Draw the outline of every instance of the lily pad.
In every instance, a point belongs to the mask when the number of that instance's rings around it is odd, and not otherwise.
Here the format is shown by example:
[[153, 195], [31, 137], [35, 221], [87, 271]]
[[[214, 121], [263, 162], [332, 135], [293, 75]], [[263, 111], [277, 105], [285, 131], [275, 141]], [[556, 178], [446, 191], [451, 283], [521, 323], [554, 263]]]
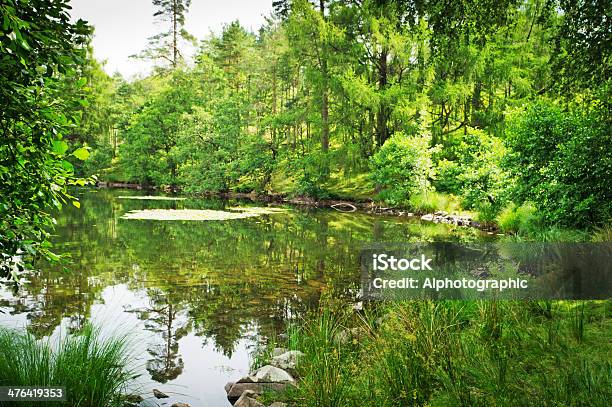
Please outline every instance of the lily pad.
[[121, 217], [124, 219], [161, 220], [170, 220], [187, 221], [191, 220], [198, 221], [218, 221], [236, 219], [241, 219], [259, 216], [261, 214], [250, 212], [232, 212], [216, 210], [206, 210], [184, 209], [180, 210], [170, 209], [147, 209], [143, 210], [137, 210], [128, 212]]
[[179, 197], [157, 196], [118, 196], [117, 199], [122, 199], [143, 200], [168, 200], [175, 201], [184, 200], [187, 198]]

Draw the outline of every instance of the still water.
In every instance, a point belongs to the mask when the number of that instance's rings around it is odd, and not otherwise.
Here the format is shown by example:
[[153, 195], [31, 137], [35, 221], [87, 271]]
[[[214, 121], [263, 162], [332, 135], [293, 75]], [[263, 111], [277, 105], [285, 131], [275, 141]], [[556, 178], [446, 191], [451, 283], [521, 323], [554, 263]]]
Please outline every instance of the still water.
[[170, 201], [123, 199], [127, 195], [140, 195], [136, 191], [114, 190], [86, 190], [81, 192], [81, 209], [66, 207], [59, 216], [54, 238], [57, 252], [70, 253], [72, 257], [68, 272], [59, 267], [40, 264], [41, 272], [19, 289], [0, 286], [0, 326], [25, 327], [38, 338], [54, 337], [77, 330], [90, 320], [101, 326], [104, 334], [129, 333], [139, 378], [133, 389], [151, 399], [153, 387], [173, 396], [161, 401], [170, 405], [177, 401], [187, 402], [192, 406], [228, 406], [223, 385], [247, 374], [253, 351], [264, 341], [281, 333], [287, 321], [299, 317], [317, 306], [321, 297], [331, 295], [348, 302], [355, 301], [359, 288], [359, 250], [364, 244], [376, 242], [407, 242], [449, 240], [478, 240], [483, 237], [478, 230], [439, 224], [423, 223], [416, 219], [338, 212], [333, 210], [288, 208], [283, 212], [241, 219], [200, 221], [122, 219], [128, 211], [147, 209], [218, 209], [254, 203], [205, 199]]

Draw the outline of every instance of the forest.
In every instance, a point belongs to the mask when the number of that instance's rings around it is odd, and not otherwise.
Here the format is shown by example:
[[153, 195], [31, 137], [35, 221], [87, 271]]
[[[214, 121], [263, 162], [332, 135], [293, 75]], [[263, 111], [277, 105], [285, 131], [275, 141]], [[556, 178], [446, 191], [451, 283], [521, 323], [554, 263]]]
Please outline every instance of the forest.
[[[192, 334], [208, 338], [222, 356], [229, 357], [256, 325], [260, 341], [250, 367], [260, 367], [278, 345], [306, 354], [296, 373], [301, 385], [282, 399], [296, 406], [605, 405], [611, 382], [609, 301], [412, 301], [374, 306], [357, 315], [347, 303], [356, 284], [358, 242], [476, 240], [609, 242], [612, 238], [611, 2], [604, 0], [271, 0], [274, 9], [255, 32], [234, 21], [200, 39], [185, 30], [192, 0], [152, 0], [157, 31], [131, 59], [148, 62], [150, 71], [130, 77], [107, 73], [92, 44], [96, 27], [72, 16], [69, 0], [1, 0], [0, 11], [0, 343], [12, 352], [0, 353], [0, 385], [5, 385], [42, 367], [17, 364], [13, 360], [31, 360], [22, 348], [48, 359], [53, 352], [28, 336], [49, 338], [62, 323], [85, 334], [65, 339], [66, 359], [56, 358], [59, 378], [94, 352], [110, 351], [83, 367], [82, 375], [110, 379], [83, 406], [123, 405], [132, 373], [104, 374], [101, 365], [123, 366], [128, 358], [123, 338], [105, 345], [97, 329], [85, 324], [113, 283], [147, 296], [150, 308], [131, 312], [161, 333], [147, 369], [156, 383], [171, 381], [183, 374], [178, 341]], [[244, 196], [259, 204], [297, 202], [313, 210], [284, 206], [275, 214], [257, 207], [252, 219], [196, 227], [175, 221], [162, 225], [129, 219], [123, 212], [140, 210], [147, 199], [165, 210], [240, 210]], [[326, 202], [396, 211], [376, 215], [317, 212]], [[29, 332], [15, 341], [1, 318], [28, 311]], [[422, 218], [450, 214], [470, 219], [470, 226], [425, 224]], [[398, 213], [413, 216], [415, 224], [386, 217]], [[65, 382], [86, 392], [90, 382]], [[349, 339], [337, 342], [340, 332]], [[266, 394], [260, 401], [275, 401]]]
[[[198, 41], [183, 28], [190, 1], [154, 1], [163, 30], [150, 39], [149, 47], [133, 57], [150, 60], [154, 67], [150, 75], [132, 80], [105, 74], [90, 45], [92, 29], [83, 22], [69, 23], [65, 2], [40, 2], [49, 7], [49, 15], [38, 23], [29, 7], [15, 7], [13, 0], [3, 3], [2, 70], [4, 108], [1, 119], [4, 136], [2, 174], [3, 192], [2, 205], [10, 216], [3, 218], [2, 230], [12, 230], [8, 237], [23, 235], [31, 250], [46, 249], [37, 245], [44, 234], [44, 204], [57, 202], [67, 184], [100, 181], [123, 182], [200, 194], [232, 191], [377, 201], [422, 212], [448, 209], [473, 211], [481, 222], [499, 223], [509, 231], [554, 226], [581, 228], [605, 225], [611, 217], [612, 142], [610, 130], [610, 4], [605, 1], [502, 0], [426, 1], [274, 1], [274, 12], [257, 33], [248, 32], [237, 22], [227, 23], [222, 32]], [[199, 49], [190, 62], [182, 55], [189, 44]], [[41, 138], [32, 133], [37, 127], [46, 134]], [[2, 239], [10, 247], [19, 238]], [[22, 173], [23, 162], [32, 163]], [[42, 178], [43, 185], [30, 185]]]

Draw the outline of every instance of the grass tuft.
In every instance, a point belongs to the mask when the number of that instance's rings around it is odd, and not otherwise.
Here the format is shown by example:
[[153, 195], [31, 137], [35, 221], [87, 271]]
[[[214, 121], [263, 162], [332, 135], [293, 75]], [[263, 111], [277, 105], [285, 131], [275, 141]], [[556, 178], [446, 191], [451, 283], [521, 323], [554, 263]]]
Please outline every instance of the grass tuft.
[[[97, 328], [87, 325], [79, 333], [65, 337], [54, 350], [48, 340], [37, 341], [30, 333], [22, 333], [12, 329], [0, 328], [0, 386], [65, 386], [68, 400], [61, 405], [80, 407], [94, 407], [123, 406], [123, 396], [128, 385], [135, 377], [130, 367], [130, 355], [127, 337], [102, 338]], [[40, 405], [23, 403], [24, 407]]]

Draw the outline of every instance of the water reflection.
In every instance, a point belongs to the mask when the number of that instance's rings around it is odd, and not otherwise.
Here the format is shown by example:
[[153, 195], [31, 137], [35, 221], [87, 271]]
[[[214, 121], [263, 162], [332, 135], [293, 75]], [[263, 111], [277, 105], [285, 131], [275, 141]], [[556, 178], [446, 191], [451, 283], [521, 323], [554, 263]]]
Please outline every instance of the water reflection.
[[[49, 336], [61, 325], [76, 331], [94, 314], [93, 308], [103, 310], [104, 320], [112, 322], [131, 314], [139, 323], [145, 376], [154, 382], [185, 386], [181, 391], [193, 395], [191, 405], [219, 405], [209, 400], [224, 400], [223, 372], [229, 369], [248, 369], [245, 360], [234, 355], [245, 355], [248, 347], [258, 340], [279, 333], [286, 321], [316, 307], [322, 295], [332, 289], [335, 296], [351, 301], [359, 289], [359, 249], [366, 242], [396, 242], [481, 239], [480, 232], [446, 225], [422, 224], [413, 220], [344, 213], [324, 210], [295, 210], [252, 218], [222, 221], [161, 221], [120, 219], [129, 210], [152, 208], [174, 208], [221, 209], [238, 203], [218, 200], [154, 201], [117, 199], [121, 195], [135, 192], [100, 190], [83, 192], [81, 209], [67, 208], [60, 215], [55, 239], [59, 251], [72, 253], [71, 272], [41, 264], [42, 272], [26, 285], [11, 293], [5, 289], [0, 296], [0, 325], [25, 318], [29, 331], [38, 337]], [[129, 293], [120, 298], [109, 294], [108, 290], [116, 288]], [[206, 368], [213, 379], [203, 382], [202, 375]], [[232, 366], [211, 365], [222, 361]]]

